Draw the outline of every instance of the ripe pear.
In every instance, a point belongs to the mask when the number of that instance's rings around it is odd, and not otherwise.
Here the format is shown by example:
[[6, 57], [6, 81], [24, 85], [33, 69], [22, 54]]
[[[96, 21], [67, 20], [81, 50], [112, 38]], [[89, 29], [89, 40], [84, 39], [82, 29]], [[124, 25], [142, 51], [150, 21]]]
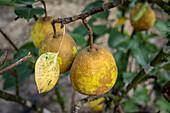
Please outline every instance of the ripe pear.
[[[63, 37], [63, 42], [62, 40], [61, 46], [59, 52], [58, 59], [60, 67], [60, 74], [67, 72], [69, 70], [74, 59], [77, 54], [77, 48], [76, 44], [72, 38], [67, 34], [66, 33]], [[58, 36], [54, 38], [53, 35], [53, 33], [52, 33], [48, 35], [42, 42], [39, 49], [39, 55], [44, 54], [42, 53], [50, 52], [57, 53], [58, 51], [62, 36], [63, 35], [56, 35]]]
[[71, 83], [74, 89], [80, 93], [87, 95], [100, 95], [105, 93], [109, 91], [114, 85], [116, 81], [117, 77], [117, 67], [114, 58], [110, 52], [105, 48], [101, 46], [97, 45], [93, 45], [93, 48], [87, 47], [84, 49], [78, 54], [73, 62], [70, 73], [70, 77]]
[[131, 24], [134, 28], [135, 30], [140, 31], [147, 30], [153, 26], [155, 22], [155, 14], [153, 10], [152, 10], [150, 6], [148, 6], [147, 10], [145, 12], [142, 16], [141, 18], [134, 22], [133, 19], [135, 17], [139, 10], [142, 6], [142, 5], [140, 2], [139, 5], [138, 3], [132, 11], [131, 10], [130, 16], [130, 20]]
[[[31, 30], [31, 38], [34, 44], [38, 49], [41, 43], [45, 38], [47, 35], [53, 32], [53, 28], [51, 24], [51, 23], [54, 18], [50, 16], [46, 17], [41, 17], [36, 21]], [[55, 23], [56, 31], [59, 32], [59, 31], [63, 32], [64, 30], [64, 28], [61, 29], [61, 24], [59, 23]]]
[[105, 104], [104, 103], [100, 103], [102, 102], [106, 99], [103, 97], [101, 98], [99, 98], [96, 100], [89, 102], [89, 106], [93, 111], [97, 112], [102, 111], [102, 109]]

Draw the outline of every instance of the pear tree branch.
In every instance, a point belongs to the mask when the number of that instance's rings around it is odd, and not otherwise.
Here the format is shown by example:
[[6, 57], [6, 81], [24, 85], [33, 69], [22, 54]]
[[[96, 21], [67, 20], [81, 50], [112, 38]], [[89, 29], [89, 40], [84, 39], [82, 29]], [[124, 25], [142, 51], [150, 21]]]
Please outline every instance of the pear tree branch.
[[84, 19], [94, 14], [104, 11], [106, 11], [112, 8], [116, 7], [121, 4], [122, 4], [127, 0], [114, 0], [114, 1], [107, 3], [99, 7], [95, 7], [88, 11], [78, 15], [75, 15], [71, 17], [62, 18], [54, 19], [52, 22], [52, 24], [57, 23], [67, 24], [75, 21], [80, 19]]
[[13, 64], [12, 64], [9, 66], [1, 70], [0, 69], [0, 74], [2, 74], [17, 66], [23, 63], [29, 59], [30, 57], [31, 59], [31, 56], [29, 52], [28, 55], [18, 61]]
[[24, 106], [34, 110], [40, 113], [52, 113], [50, 111], [46, 109], [41, 107], [42, 106], [38, 106], [38, 105], [33, 103], [30, 101], [23, 98], [19, 96], [13, 95], [5, 92], [1, 90], [0, 91], [0, 98], [2, 98], [8, 101], [11, 101], [16, 102]]
[[[166, 56], [170, 51], [170, 39], [167, 43], [161, 50], [157, 55], [146, 67], [141, 70], [140, 71], [132, 81], [130, 84], [129, 83], [125, 90], [122, 91], [120, 97], [115, 103], [115, 105], [118, 105], [119, 103], [131, 89], [135, 87], [143, 78], [147, 76], [149, 72], [151, 72], [153, 68], [160, 64], [160, 62], [164, 60], [166, 57]], [[167, 36], [170, 38], [170, 35]]]
[[160, 6], [163, 10], [164, 9], [165, 12], [170, 15], [170, 5], [167, 5], [169, 4], [161, 0], [150, 0]]

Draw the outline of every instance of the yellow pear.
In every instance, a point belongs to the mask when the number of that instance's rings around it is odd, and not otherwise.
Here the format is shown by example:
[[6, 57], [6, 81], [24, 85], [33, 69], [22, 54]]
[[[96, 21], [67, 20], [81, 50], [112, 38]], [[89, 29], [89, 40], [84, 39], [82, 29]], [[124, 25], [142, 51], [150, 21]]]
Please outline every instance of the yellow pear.
[[[54, 18], [49, 16], [47, 17], [41, 17], [36, 21], [31, 30], [31, 38], [34, 44], [38, 49], [41, 43], [45, 38], [47, 35], [53, 32], [53, 28], [51, 24], [51, 23]], [[61, 29], [61, 24], [59, 23], [55, 23], [56, 31], [59, 32], [57, 31], [63, 32], [64, 30], [64, 28]]]
[[[67, 72], [69, 70], [74, 59], [77, 54], [77, 48], [76, 44], [72, 38], [67, 34], [66, 33], [63, 37], [63, 41], [62, 41], [58, 57], [58, 59], [60, 67], [60, 74], [63, 73]], [[52, 33], [48, 35], [42, 42], [39, 49], [39, 55], [40, 55], [47, 52], [57, 53], [58, 51], [62, 36], [63, 35], [58, 35], [57, 37], [53, 37], [53, 33]]]
[[105, 93], [109, 91], [114, 85], [116, 81], [117, 77], [117, 67], [114, 58], [110, 52], [105, 48], [101, 46], [97, 45], [93, 45], [93, 48], [88, 47], [82, 50], [76, 57], [72, 65], [70, 73], [70, 77], [71, 83], [74, 89], [80, 93], [87, 95], [100, 95]]
[[150, 6], [148, 6], [147, 10], [145, 12], [142, 16], [141, 18], [134, 22], [133, 19], [135, 17], [142, 5], [141, 3], [140, 3], [136, 5], [135, 8], [131, 11], [130, 16], [131, 25], [133, 26], [135, 30], [140, 31], [147, 30], [153, 26], [155, 22], [155, 14], [153, 10], [152, 10]]

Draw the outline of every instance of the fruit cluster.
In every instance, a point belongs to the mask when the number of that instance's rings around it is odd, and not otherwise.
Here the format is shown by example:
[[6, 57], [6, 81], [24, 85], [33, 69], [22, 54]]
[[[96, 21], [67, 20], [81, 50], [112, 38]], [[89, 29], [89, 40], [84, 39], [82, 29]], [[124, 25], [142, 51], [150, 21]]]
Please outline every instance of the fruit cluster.
[[[101, 46], [97, 45], [93, 45], [93, 47], [87, 47], [84, 49], [77, 55], [77, 49], [76, 44], [72, 38], [66, 33], [65, 33], [63, 37], [63, 32], [65, 32], [65, 28], [61, 28], [61, 24], [59, 23], [55, 24], [56, 30], [56, 37], [54, 37], [53, 29], [51, 23], [53, 19], [53, 17], [40, 17], [35, 23], [31, 31], [31, 37], [34, 44], [38, 49], [39, 47], [39, 56], [40, 56], [45, 53], [49, 52], [56, 53], [59, 51], [58, 57], [57, 58], [59, 63], [60, 73], [61, 74], [66, 72], [70, 69], [70, 77], [71, 83], [74, 89], [79, 92], [83, 94], [90, 95], [100, 95], [105, 93], [109, 91], [114, 85], [116, 81], [117, 77], [117, 69], [116, 64], [114, 58], [110, 52], [105, 48]], [[59, 47], [60, 45], [61, 43], [61, 47]], [[62, 39], [62, 44], [61, 42]]]

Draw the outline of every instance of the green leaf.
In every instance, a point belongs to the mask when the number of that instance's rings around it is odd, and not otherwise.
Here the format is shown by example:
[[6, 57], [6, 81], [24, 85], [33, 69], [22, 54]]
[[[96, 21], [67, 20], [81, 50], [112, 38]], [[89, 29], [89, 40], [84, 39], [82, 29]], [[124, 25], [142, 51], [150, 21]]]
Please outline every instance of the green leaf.
[[124, 70], [125, 72], [128, 62], [128, 58], [129, 58], [128, 54], [121, 51], [119, 51], [113, 54], [113, 55], [115, 59], [118, 69], [118, 73], [121, 74]]
[[155, 102], [156, 107], [161, 111], [159, 112], [165, 112], [166, 113], [170, 112], [170, 103], [162, 97], [163, 98], [156, 99]]
[[14, 11], [15, 13], [18, 17], [26, 19], [28, 22], [32, 17], [33, 19], [33, 16], [37, 14], [37, 15], [42, 16], [44, 13], [44, 9], [39, 7], [33, 8], [31, 8], [23, 6], [19, 6], [17, 7], [16, 7]]
[[166, 64], [163, 66], [161, 67], [166, 70], [170, 70], [170, 63]]
[[83, 13], [88, 11], [95, 7], [101, 6], [103, 3], [103, 1], [96, 1], [94, 2], [93, 2], [86, 6], [84, 10], [82, 11]]
[[11, 0], [12, 4], [23, 4], [30, 5], [36, 2], [35, 1], [35, 0]]
[[128, 112], [137, 112], [138, 111], [138, 107], [137, 106], [133, 101], [129, 100], [124, 102], [123, 103], [125, 112], [127, 113]]
[[124, 72], [123, 74], [123, 78], [129, 83], [131, 83], [131, 82], [137, 74], [138, 73], [128, 72]]
[[11, 4], [11, 0], [0, 0], [0, 5], [10, 5]]
[[3, 52], [0, 48], [0, 56], [4, 55], [3, 54]]
[[38, 50], [39, 52], [38, 48], [36, 48], [34, 44], [32, 43], [34, 42], [30, 42], [26, 43], [20, 47], [20, 49], [24, 49], [30, 52], [32, 52], [30, 53], [37, 57], [39, 56], [39, 53]]
[[166, 36], [167, 31], [168, 33], [168, 28], [166, 24], [158, 20], [155, 22], [155, 23], [154, 27], [159, 31], [162, 36]]
[[92, 18], [96, 19], [100, 19], [98, 18], [105, 20], [107, 20], [110, 12], [108, 11], [103, 11], [105, 12], [100, 12], [93, 15], [92, 14]]
[[78, 34], [74, 33], [70, 34], [72, 38], [73, 38], [77, 45], [78, 46], [82, 47], [86, 47], [87, 43], [87, 42], [84, 38], [84, 37]]
[[151, 43], [147, 43], [147, 42], [143, 44], [141, 45], [143, 46], [139, 46], [140, 50], [143, 55], [144, 59], [146, 62], [147, 63], [149, 63], [153, 58], [159, 51], [157, 47], [153, 44]]
[[104, 25], [98, 25], [94, 26], [91, 26], [92, 30], [95, 35], [100, 36], [104, 35], [107, 31], [108, 30], [106, 26]]
[[78, 34], [84, 36], [86, 36], [88, 34], [87, 30], [84, 26], [83, 24], [80, 24], [77, 28], [76, 27], [72, 33]]
[[144, 87], [140, 88], [137, 88], [133, 94], [131, 98], [133, 102], [134, 102], [138, 104], [147, 104], [150, 100], [150, 96], [146, 93], [148, 93], [148, 89], [146, 88], [142, 88]]
[[122, 49], [123, 47], [123, 51], [125, 49], [128, 49], [130, 47], [130, 43], [128, 38], [127, 35], [123, 34], [125, 33], [119, 32], [118, 33], [117, 29], [112, 29], [109, 35], [110, 35], [109, 38], [108, 43], [109, 47], [111, 47], [113, 49]]
[[141, 7], [136, 15], [133, 19], [134, 23], [135, 22], [141, 18], [147, 10], [149, 5], [148, 2], [145, 2]]
[[132, 54], [135, 58], [138, 64], [140, 64], [143, 68], [146, 64], [146, 62], [144, 56], [144, 55], [140, 49], [141, 48], [136, 47], [131, 49]]
[[166, 71], [159, 71], [157, 75], [159, 79], [155, 82], [159, 83], [161, 86], [165, 86], [163, 85], [168, 81], [170, 77]]

